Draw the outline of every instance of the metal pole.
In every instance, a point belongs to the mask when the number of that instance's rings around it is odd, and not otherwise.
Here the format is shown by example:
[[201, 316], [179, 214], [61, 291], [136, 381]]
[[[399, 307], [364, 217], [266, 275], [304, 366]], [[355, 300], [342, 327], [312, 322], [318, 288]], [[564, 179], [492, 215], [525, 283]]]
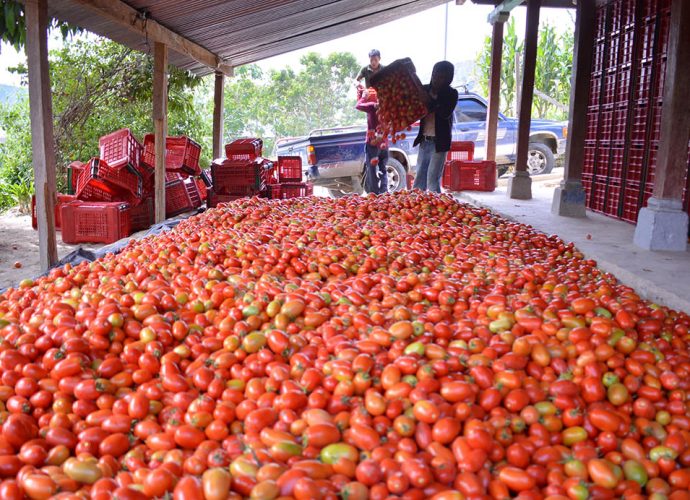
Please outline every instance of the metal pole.
[[447, 61], [447, 53], [448, 31], [448, 2], [446, 2], [445, 5], [445, 20], [444, 41], [444, 55], [443, 59]]

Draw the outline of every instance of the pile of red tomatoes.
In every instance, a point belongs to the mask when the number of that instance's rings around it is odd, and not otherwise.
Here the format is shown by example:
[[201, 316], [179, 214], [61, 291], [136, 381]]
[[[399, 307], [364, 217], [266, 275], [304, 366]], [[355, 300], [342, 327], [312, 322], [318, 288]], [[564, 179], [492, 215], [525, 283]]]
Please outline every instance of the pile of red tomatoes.
[[377, 113], [379, 124], [377, 131], [377, 135], [386, 137], [390, 135], [393, 143], [405, 138], [405, 133], [398, 134], [398, 132], [409, 129], [411, 124], [422, 118], [428, 111], [425, 105], [420, 98], [421, 85], [415, 75], [408, 70], [404, 65], [399, 70], [393, 71], [377, 84], [377, 93], [379, 105]]
[[266, 200], [240, 200], [184, 221], [173, 230], [129, 244], [119, 255], [58, 270], [0, 295], [0, 498], [54, 498], [295, 499], [528, 499], [645, 498], [678, 500], [690, 498], [690, 392], [689, 316], [644, 301], [565, 242], [445, 197], [416, 191], [367, 198]]

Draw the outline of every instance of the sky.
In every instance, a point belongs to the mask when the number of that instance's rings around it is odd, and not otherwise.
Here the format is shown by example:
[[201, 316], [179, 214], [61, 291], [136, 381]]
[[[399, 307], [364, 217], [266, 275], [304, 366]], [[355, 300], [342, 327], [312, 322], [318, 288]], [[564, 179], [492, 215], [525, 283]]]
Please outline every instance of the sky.
[[[453, 2], [400, 19], [375, 28], [317, 45], [264, 60], [258, 63], [264, 69], [278, 69], [287, 66], [297, 66], [301, 56], [310, 51], [315, 51], [323, 55], [338, 51], [349, 51], [355, 54], [362, 65], [368, 63], [367, 53], [374, 47], [381, 51], [383, 63], [406, 57], [411, 58], [422, 81], [428, 81], [434, 63], [444, 58], [446, 7], [448, 14], [446, 58], [452, 62], [474, 60], [481, 49], [485, 37], [492, 32], [486, 18], [493, 7], [475, 5], [468, 1], [460, 6]], [[16, 52], [13, 47], [3, 44], [0, 48], [0, 83], [17, 85], [21, 82], [16, 75], [9, 73], [6, 69], [26, 60], [24, 55]], [[541, 12], [540, 23], [550, 22], [559, 30], [574, 26], [574, 10], [544, 8]], [[518, 33], [525, 34], [525, 8], [520, 7], [513, 10]], [[49, 42], [49, 49], [58, 48], [63, 43], [58, 36], [52, 36]]]

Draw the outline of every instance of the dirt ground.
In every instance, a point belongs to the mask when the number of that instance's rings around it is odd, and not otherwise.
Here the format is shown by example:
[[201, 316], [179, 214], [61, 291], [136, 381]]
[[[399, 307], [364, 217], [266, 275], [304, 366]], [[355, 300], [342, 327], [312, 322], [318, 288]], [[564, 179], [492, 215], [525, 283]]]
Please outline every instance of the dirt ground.
[[[30, 215], [21, 215], [15, 211], [11, 211], [0, 214], [0, 290], [17, 285], [22, 279], [35, 277], [41, 274], [38, 246], [38, 232], [32, 228]], [[60, 259], [78, 247], [80, 245], [67, 245], [61, 242], [61, 232], [56, 233], [58, 253]], [[89, 245], [88, 248], [98, 248], [98, 245]], [[19, 263], [21, 267], [15, 267], [15, 263]]]

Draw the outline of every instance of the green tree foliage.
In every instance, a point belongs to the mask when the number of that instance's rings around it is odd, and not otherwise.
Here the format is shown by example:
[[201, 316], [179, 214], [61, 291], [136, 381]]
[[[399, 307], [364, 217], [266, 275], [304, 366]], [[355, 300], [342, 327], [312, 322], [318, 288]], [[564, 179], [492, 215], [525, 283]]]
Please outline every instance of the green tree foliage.
[[[26, 30], [24, 9], [24, 5], [14, 0], [0, 0], [0, 40], [8, 43], [13, 46], [19, 51], [24, 47], [26, 40]], [[59, 30], [65, 39], [82, 31], [77, 27], [52, 19], [50, 23], [51, 28]]]
[[[58, 186], [64, 189], [66, 181], [66, 165], [75, 160], [85, 161], [98, 154], [98, 141], [100, 137], [120, 128], [130, 128], [138, 139], [153, 129], [151, 118], [153, 60], [149, 56], [105, 39], [90, 37], [67, 42], [62, 49], [50, 53], [50, 65]], [[169, 82], [168, 127], [170, 135], [189, 135], [202, 144], [202, 161], [207, 164], [210, 160], [211, 123], [209, 119], [210, 109], [206, 97], [210, 90], [207, 81], [171, 67]], [[28, 97], [13, 106], [7, 106], [0, 110], [0, 126], [6, 133], [6, 142], [0, 146], [0, 182], [23, 184], [30, 182], [33, 175]], [[26, 77], [26, 67], [19, 67], [14, 70]]]
[[[540, 28], [535, 75], [535, 88], [567, 107], [569, 99], [574, 37], [572, 28], [559, 33], [553, 25], [545, 24]], [[501, 110], [507, 114], [512, 114], [515, 105], [516, 93], [515, 71], [516, 55], [524, 53], [524, 43], [517, 35], [514, 18], [511, 18], [507, 24], [504, 39], [501, 76]], [[488, 36], [477, 59], [477, 80], [483, 92], [488, 96], [491, 54], [491, 37]], [[562, 119], [567, 115], [562, 110], [535, 94], [533, 108], [534, 117]]]
[[348, 93], [352, 86], [352, 81], [360, 68], [353, 54], [337, 52], [324, 57], [316, 53], [309, 53], [303, 56], [297, 69], [289, 68], [264, 72], [256, 65], [249, 65], [237, 69], [235, 78], [225, 86], [225, 137], [257, 136], [266, 138], [265, 148], [268, 153], [273, 149], [273, 138], [305, 135], [314, 129], [347, 125], [363, 122], [363, 115], [355, 110], [352, 96]]
[[[66, 167], [74, 160], [85, 161], [98, 154], [98, 138], [120, 128], [130, 128], [139, 139], [152, 130], [151, 114], [153, 62], [151, 57], [102, 38], [88, 36], [65, 42], [62, 49], [50, 52], [50, 61], [57, 167], [58, 188], [64, 190], [66, 186]], [[365, 117], [354, 109], [351, 83], [358, 70], [357, 60], [351, 53], [334, 53], [326, 58], [312, 52], [302, 57], [300, 68], [263, 71], [255, 64], [238, 68], [235, 77], [226, 81], [225, 108], [225, 140], [246, 136], [265, 137], [265, 152], [270, 155], [276, 137], [303, 135], [315, 128], [361, 123]], [[210, 164], [213, 102], [213, 78], [199, 78], [170, 66], [168, 113], [168, 135], [188, 135], [202, 145], [202, 166]], [[6, 132], [6, 142], [0, 145], [0, 184], [29, 187], [33, 178], [28, 97], [13, 105], [0, 108], [0, 128]], [[0, 208], [7, 205], [11, 196], [0, 193]], [[14, 70], [26, 78], [26, 67], [18, 67]]]

